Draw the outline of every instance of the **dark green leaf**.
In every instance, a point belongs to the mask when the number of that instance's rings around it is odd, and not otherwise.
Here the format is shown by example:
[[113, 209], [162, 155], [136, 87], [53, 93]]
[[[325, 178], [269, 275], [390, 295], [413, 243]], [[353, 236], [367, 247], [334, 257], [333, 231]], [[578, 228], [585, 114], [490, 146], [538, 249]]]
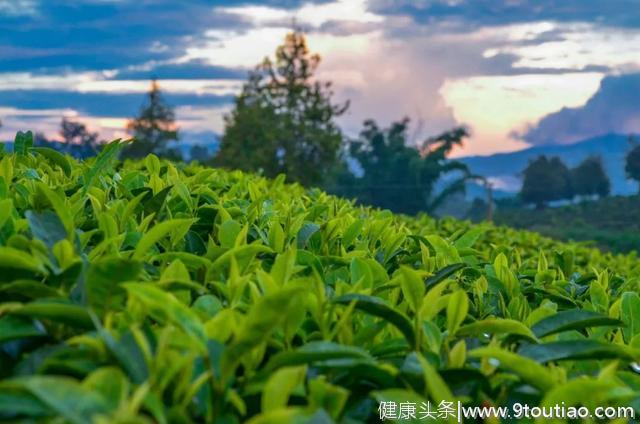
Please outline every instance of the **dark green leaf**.
[[86, 309], [80, 306], [62, 301], [50, 301], [38, 300], [25, 305], [11, 312], [14, 316], [15, 315], [39, 319], [44, 319], [62, 323], [72, 328], [93, 329], [94, 326], [89, 314]]
[[383, 300], [377, 297], [370, 296], [359, 294], [347, 294], [331, 300], [335, 303], [345, 305], [355, 302], [355, 308], [382, 319], [394, 325], [405, 337], [410, 345], [415, 345], [415, 333], [411, 322], [406, 316], [389, 305]]
[[124, 144], [119, 140], [115, 140], [105, 146], [95, 159], [92, 166], [88, 168], [84, 174], [84, 183], [83, 192], [86, 193], [90, 187], [92, 187], [96, 179], [108, 170], [115, 159], [116, 159]]
[[33, 134], [31, 131], [23, 132], [19, 131], [16, 135], [14, 141], [14, 151], [17, 155], [22, 156], [26, 156], [33, 145]]
[[368, 359], [372, 357], [363, 349], [353, 346], [347, 346], [331, 342], [321, 341], [308, 343], [299, 348], [294, 351], [282, 352], [272, 358], [267, 365], [266, 370], [271, 370], [286, 366], [291, 366], [305, 364], [311, 364], [315, 362], [333, 359], [351, 358]]
[[43, 330], [36, 327], [31, 319], [30, 319], [9, 315], [0, 318], [0, 344], [10, 340], [22, 339], [30, 337], [35, 337], [42, 336], [45, 334]]
[[530, 358], [540, 363], [544, 363], [562, 360], [570, 360], [593, 359], [597, 360], [608, 359], [637, 360], [640, 358], [640, 352], [635, 352], [623, 346], [592, 340], [584, 339], [586, 340], [568, 340], [535, 345], [526, 345], [519, 349], [518, 353], [523, 356]]
[[306, 248], [309, 241], [314, 234], [320, 230], [320, 228], [317, 224], [311, 223], [305, 223], [299, 231], [297, 237], [297, 246], [300, 250]]
[[158, 213], [164, 204], [167, 197], [173, 187], [174, 186], [168, 186], [163, 189], [147, 201], [143, 201], [145, 215], [149, 215], [153, 213]]
[[437, 271], [434, 275], [430, 277], [425, 280], [425, 285], [427, 290], [452, 275], [456, 272], [468, 266], [464, 263], [456, 263], [447, 266]]
[[67, 232], [62, 222], [56, 213], [51, 211], [44, 211], [40, 213], [29, 210], [25, 212], [25, 214], [32, 233], [35, 238], [43, 241], [48, 248], [52, 249], [55, 244], [67, 237]]
[[559, 312], [538, 322], [531, 328], [534, 334], [539, 338], [558, 333], [571, 330], [580, 330], [591, 327], [602, 326], [619, 326], [623, 325], [621, 321], [603, 315], [598, 313], [586, 310], [575, 309]]
[[53, 149], [45, 147], [33, 147], [31, 150], [41, 155], [54, 164], [60, 167], [67, 176], [71, 176], [71, 166], [68, 160], [64, 155], [57, 151]]
[[118, 257], [101, 259], [93, 262], [90, 266], [87, 275], [84, 287], [85, 287], [88, 304], [101, 316], [123, 302], [125, 296], [125, 292], [121, 285], [126, 282], [136, 282], [142, 269], [142, 264], [136, 261]]

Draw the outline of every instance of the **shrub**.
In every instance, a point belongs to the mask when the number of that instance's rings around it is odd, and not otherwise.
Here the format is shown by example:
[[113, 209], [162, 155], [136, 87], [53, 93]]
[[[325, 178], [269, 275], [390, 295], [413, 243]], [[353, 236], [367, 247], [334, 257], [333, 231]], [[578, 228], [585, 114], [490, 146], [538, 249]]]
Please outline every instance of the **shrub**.
[[25, 138], [16, 141], [16, 152], [0, 159], [0, 420], [49, 420], [56, 417], [66, 422], [287, 422], [312, 417], [322, 422], [377, 421], [379, 401], [427, 402], [460, 401], [467, 405], [508, 405], [518, 400], [531, 404], [637, 405], [640, 378], [630, 366], [639, 359], [640, 332], [639, 263], [634, 256], [614, 256], [580, 246], [555, 242], [532, 233], [450, 220], [398, 216], [294, 185], [245, 174], [161, 161], [153, 155], [136, 162], [115, 162], [120, 143], [109, 144], [95, 159], [80, 163], [41, 148], [33, 149]]

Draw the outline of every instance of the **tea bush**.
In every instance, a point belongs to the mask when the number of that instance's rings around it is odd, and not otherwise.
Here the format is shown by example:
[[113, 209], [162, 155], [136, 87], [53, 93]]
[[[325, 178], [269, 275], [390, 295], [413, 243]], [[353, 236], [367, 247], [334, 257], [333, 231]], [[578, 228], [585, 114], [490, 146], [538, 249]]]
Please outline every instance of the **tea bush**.
[[634, 255], [615, 256], [577, 245], [559, 243], [525, 231], [425, 217], [411, 218], [369, 208], [313, 190], [245, 174], [165, 162], [152, 155], [139, 162], [117, 163], [118, 141], [107, 146], [97, 158], [79, 163], [47, 149], [30, 147], [28, 136], [18, 135], [15, 152], [0, 159], [0, 421], [95, 423], [284, 422], [377, 422], [379, 402], [461, 402], [465, 405], [509, 405], [516, 401], [534, 405], [630, 405], [640, 409], [640, 378], [636, 362], [640, 356], [640, 263]]

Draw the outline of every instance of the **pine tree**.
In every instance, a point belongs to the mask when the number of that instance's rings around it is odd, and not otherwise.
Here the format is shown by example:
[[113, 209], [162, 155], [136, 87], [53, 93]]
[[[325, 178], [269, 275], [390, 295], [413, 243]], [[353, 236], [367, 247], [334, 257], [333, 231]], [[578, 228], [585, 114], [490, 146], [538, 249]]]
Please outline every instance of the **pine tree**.
[[249, 171], [258, 171], [271, 178], [284, 172], [289, 180], [300, 182], [306, 185], [321, 183], [328, 171], [337, 161], [342, 139], [341, 132], [334, 120], [346, 111], [348, 104], [338, 105], [332, 103], [331, 83], [318, 81], [313, 78], [321, 57], [310, 53], [303, 34], [296, 31], [287, 35], [284, 44], [277, 49], [274, 62], [268, 58], [251, 73], [241, 93], [235, 100], [235, 108], [226, 119], [225, 132], [221, 141], [221, 148], [215, 160], [218, 165]]
[[123, 152], [124, 157], [139, 158], [151, 153], [161, 156], [166, 156], [171, 153], [167, 146], [169, 142], [178, 140], [178, 129], [175, 123], [175, 115], [173, 110], [165, 101], [162, 96], [157, 80], [153, 79], [150, 90], [147, 95], [147, 100], [143, 103], [138, 116], [127, 124], [127, 128], [134, 140]]

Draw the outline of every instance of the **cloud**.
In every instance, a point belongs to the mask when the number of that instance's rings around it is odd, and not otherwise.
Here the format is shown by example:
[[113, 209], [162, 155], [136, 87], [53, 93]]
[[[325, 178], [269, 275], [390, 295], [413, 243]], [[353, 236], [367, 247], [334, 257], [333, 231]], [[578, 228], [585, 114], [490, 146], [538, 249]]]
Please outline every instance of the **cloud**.
[[154, 78], [161, 80], [170, 79], [203, 79], [245, 80], [247, 74], [246, 70], [212, 65], [203, 60], [183, 61], [175, 61], [160, 62], [152, 61], [152, 62], [131, 66], [125, 69], [118, 70], [114, 75], [114, 79], [143, 80], [147, 80]]
[[499, 54], [513, 54], [517, 59], [513, 64], [514, 68], [570, 69], [581, 70], [595, 66], [602, 66], [614, 70], [635, 70], [640, 69], [640, 29], [602, 27], [596, 24], [586, 23], [576, 23], [552, 24], [552, 29], [535, 38], [529, 43], [506, 44], [501, 47], [490, 49], [485, 52], [485, 57], [489, 57]]
[[472, 26], [478, 27], [540, 21], [581, 22], [597, 22], [603, 25], [640, 28], [638, 5], [637, 0], [620, 0], [603, 2], [599, 0], [509, 0], [500, 1], [490, 0], [370, 0], [370, 8], [374, 13], [386, 15], [399, 15], [410, 16], [415, 22], [426, 24], [444, 20], [457, 21], [467, 27]]
[[603, 74], [595, 73], [570, 73], [568, 74], [535, 74], [504, 76], [484, 76], [447, 80], [441, 91], [447, 103], [452, 109], [457, 120], [472, 125], [474, 144], [469, 146], [464, 154], [485, 154], [500, 151], [512, 151], [527, 147], [522, 141], [508, 135], [515, 129], [524, 129], [527, 125], [564, 106], [582, 106], [597, 89]]
[[[9, 90], [0, 92], [0, 107], [13, 107], [25, 110], [52, 110], [70, 109], [78, 111], [84, 114], [102, 117], [117, 116], [129, 117], [136, 114], [144, 100], [144, 95], [140, 93], [117, 93], [95, 92], [82, 93], [69, 91], [53, 90]], [[186, 106], [198, 107], [203, 106], [211, 107], [231, 104], [232, 96], [220, 96], [208, 94], [201, 95], [178, 93], [169, 93], [165, 92], [164, 97], [169, 104], [175, 107]], [[5, 124], [9, 123], [11, 119], [1, 116]]]
[[[168, 101], [177, 108], [179, 117], [191, 133], [222, 130], [222, 117], [248, 71], [279, 45], [294, 19], [307, 31], [310, 49], [323, 55], [318, 78], [333, 81], [337, 101], [352, 100], [352, 108], [339, 122], [350, 135], [358, 131], [364, 118], [375, 118], [384, 125], [407, 114], [422, 126], [420, 137], [439, 132], [459, 123], [471, 124], [474, 135], [467, 147], [469, 154], [522, 147], [525, 142], [508, 137], [512, 131], [526, 131], [525, 125], [564, 107], [577, 108], [593, 94], [602, 75], [637, 72], [640, 68], [640, 14], [635, 0], [604, 2], [592, 0], [335, 0], [232, 0], [212, 2], [208, 0], [76, 0], [0, 0], [0, 104], [23, 110], [70, 110], [97, 125], [113, 126], [137, 112], [150, 77], [159, 77]], [[12, 127], [24, 121], [14, 115], [4, 117], [5, 125]], [[22, 16], [9, 13], [10, 7]], [[528, 88], [518, 85], [530, 81]]]
[[564, 108], [543, 118], [534, 126], [520, 136], [527, 142], [536, 145], [553, 143], [566, 144], [592, 137], [609, 133], [640, 133], [640, 110], [638, 98], [640, 91], [640, 73], [634, 73], [620, 76], [609, 76], [603, 79], [598, 90], [583, 106], [574, 108]]
[[38, 2], [35, 0], [0, 0], [0, 16], [3, 15], [10, 18], [20, 17], [27, 16], [32, 16], [37, 15], [38, 11]]

